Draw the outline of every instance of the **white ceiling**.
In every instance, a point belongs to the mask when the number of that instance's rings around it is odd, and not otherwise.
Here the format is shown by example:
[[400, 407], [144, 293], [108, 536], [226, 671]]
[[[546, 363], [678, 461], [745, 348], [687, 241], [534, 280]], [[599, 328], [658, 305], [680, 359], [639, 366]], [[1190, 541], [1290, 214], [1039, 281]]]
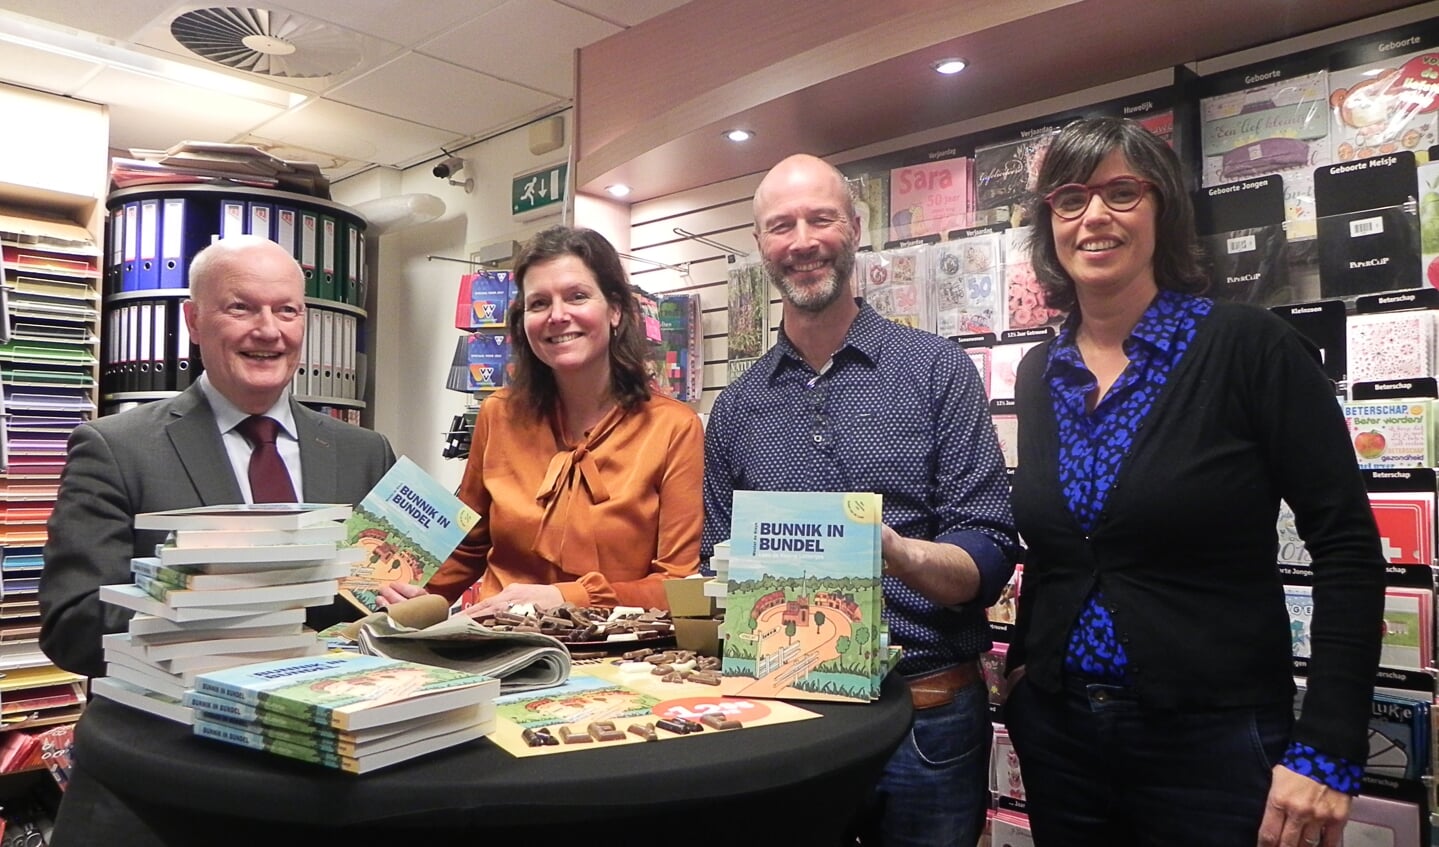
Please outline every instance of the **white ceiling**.
[[300, 44], [292, 59], [335, 57], [352, 68], [319, 78], [283, 77], [232, 70], [196, 56], [172, 37], [169, 24], [181, 13], [222, 4], [133, 0], [0, 0], [0, 29], [8, 18], [77, 32], [102, 45], [118, 45], [153, 57], [218, 71], [230, 77], [262, 83], [268, 90], [218, 91], [72, 55], [60, 55], [0, 40], [0, 80], [110, 106], [112, 149], [164, 149], [184, 140], [254, 143], [284, 158], [317, 162], [333, 180], [376, 166], [409, 167], [463, 145], [572, 106], [574, 94], [574, 51], [683, 4], [686, 0], [288, 0], [248, 5], [321, 23], [322, 39]]

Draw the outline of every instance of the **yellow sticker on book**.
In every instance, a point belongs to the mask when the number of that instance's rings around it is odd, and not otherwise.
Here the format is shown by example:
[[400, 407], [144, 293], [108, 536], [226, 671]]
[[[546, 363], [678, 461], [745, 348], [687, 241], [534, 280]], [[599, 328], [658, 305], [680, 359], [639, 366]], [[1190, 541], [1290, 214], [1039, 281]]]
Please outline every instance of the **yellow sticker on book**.
[[878, 495], [867, 493], [848, 495], [844, 501], [845, 515], [858, 524], [878, 524], [881, 519]]

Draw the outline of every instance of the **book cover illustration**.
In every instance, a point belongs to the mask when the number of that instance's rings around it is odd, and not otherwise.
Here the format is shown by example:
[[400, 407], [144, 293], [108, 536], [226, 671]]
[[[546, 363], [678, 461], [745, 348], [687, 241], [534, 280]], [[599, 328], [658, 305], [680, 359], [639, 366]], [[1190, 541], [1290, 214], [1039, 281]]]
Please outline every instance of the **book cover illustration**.
[[728, 273], [727, 338], [727, 377], [732, 382], [740, 376], [763, 355], [768, 346], [768, 323], [769, 301], [766, 272], [760, 263], [753, 263], [731, 268]]
[[970, 172], [970, 159], [963, 157], [893, 168], [890, 173], [889, 218], [894, 241], [940, 234], [949, 230], [970, 225], [974, 208]]
[[394, 580], [424, 586], [479, 520], [478, 515], [407, 457], [401, 457], [357, 506], [347, 522], [349, 545], [363, 550], [364, 558], [352, 568], [350, 575], [341, 581], [340, 595], [367, 612], [380, 611], [377, 599], [381, 588]]
[[496, 706], [493, 702], [478, 704], [356, 733], [345, 732], [296, 722], [287, 725], [268, 717], [262, 720], [250, 719], [203, 710], [203, 699], [190, 698], [198, 703], [194, 719], [195, 734], [216, 737], [253, 748], [316, 761], [315, 754], [336, 758], [361, 759], [372, 754], [406, 746], [417, 741], [473, 727], [483, 727], [493, 724]]
[[496, 701], [498, 716], [524, 729], [536, 729], [567, 724], [582, 724], [593, 721], [640, 717], [651, 714], [659, 698], [621, 684], [591, 676], [575, 674], [563, 684], [543, 691], [501, 695]]
[[1023, 563], [1017, 563], [1009, 579], [1001, 591], [1000, 595], [996, 602], [986, 610], [986, 615], [991, 624], [1000, 624], [1005, 632], [1015, 621], [1017, 616], [1017, 606], [1022, 589], [1023, 573]]
[[1283, 177], [1286, 220], [1314, 219], [1313, 169], [1331, 162], [1327, 71], [1320, 70], [1202, 99], [1200, 104], [1203, 163], [1202, 185], [1211, 186], [1268, 174], [1279, 174]]
[[493, 729], [493, 721], [476, 718], [459, 727], [421, 737], [411, 742], [374, 748], [352, 755], [328, 747], [299, 744], [277, 739], [218, 720], [213, 720], [197, 715], [192, 726], [195, 735], [238, 746], [255, 749], [348, 773], [367, 773], [429, 753], [445, 749], [483, 737]]
[[357, 730], [491, 700], [498, 694], [498, 680], [483, 675], [381, 657], [344, 653], [252, 664], [201, 674], [196, 679], [196, 690], [336, 729]]
[[[667, 682], [653, 673], [653, 665], [646, 662], [603, 663], [579, 665], [564, 686], [543, 691], [500, 695], [495, 702], [497, 707], [496, 726], [488, 739], [516, 758], [562, 754], [626, 744], [649, 743], [639, 731], [662, 720], [720, 718], [739, 723], [740, 727], [720, 730], [708, 726], [703, 732], [678, 734], [660, 728], [653, 736], [659, 742], [781, 724], [818, 717], [815, 712], [778, 700], [725, 696], [716, 687], [693, 682]], [[612, 722], [621, 738], [609, 733], [600, 741], [533, 746], [525, 742], [526, 734], [546, 729], [558, 740], [562, 732], [588, 737], [591, 725]]]
[[882, 600], [880, 549], [882, 499], [878, 494], [850, 492], [816, 493], [735, 491], [734, 496], [722, 667], [725, 694], [759, 697], [869, 701], [876, 697], [884, 655], [880, 641]]

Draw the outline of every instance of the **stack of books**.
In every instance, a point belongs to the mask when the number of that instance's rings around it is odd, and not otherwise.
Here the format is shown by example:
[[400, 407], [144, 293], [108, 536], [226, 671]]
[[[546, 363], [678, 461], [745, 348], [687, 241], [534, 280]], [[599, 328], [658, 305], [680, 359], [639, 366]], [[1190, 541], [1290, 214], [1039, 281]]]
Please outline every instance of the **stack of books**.
[[136, 530], [169, 530], [169, 540], [157, 547], [155, 556], [132, 559], [133, 583], [101, 586], [99, 599], [135, 612], [127, 631], [103, 636], [107, 676], [92, 682], [93, 693], [188, 724], [193, 714], [181, 701], [200, 673], [276, 659], [312, 657], [325, 652], [325, 644], [304, 625], [306, 607], [329, 605], [361, 552], [345, 546], [345, 523], [354, 508], [343, 504], [261, 504], [205, 507], [137, 515]]
[[715, 544], [709, 563], [709, 568], [713, 574], [713, 578], [706, 581], [702, 591], [705, 596], [714, 598], [715, 606], [720, 609], [726, 608], [729, 573], [730, 541], [727, 539]]
[[110, 176], [114, 188], [121, 188], [153, 184], [181, 184], [190, 183], [232, 185], [277, 189], [329, 199], [329, 181], [315, 163], [281, 159], [254, 145], [209, 142], [185, 141], [164, 150], [130, 148], [130, 157], [113, 157]]
[[354, 773], [364, 773], [479, 738], [494, 731], [499, 680], [485, 675], [376, 656], [336, 653], [314, 658], [289, 659], [200, 674], [184, 702], [195, 710], [194, 734]]

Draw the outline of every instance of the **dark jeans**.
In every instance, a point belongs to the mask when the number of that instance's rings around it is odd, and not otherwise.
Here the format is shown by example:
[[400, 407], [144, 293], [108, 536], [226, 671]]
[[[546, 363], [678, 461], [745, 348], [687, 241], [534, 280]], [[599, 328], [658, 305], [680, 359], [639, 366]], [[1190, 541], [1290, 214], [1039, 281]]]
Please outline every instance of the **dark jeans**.
[[1045, 693], [1021, 679], [1010, 693], [1004, 715], [1019, 760], [1034, 838], [1037, 847], [1143, 845], [1161, 847], [1254, 847], [1271, 780], [1271, 770], [1286, 750], [1293, 718], [1291, 704], [1191, 713], [1158, 713], [1142, 710], [1127, 689], [1075, 681], [1059, 694]]
[[860, 843], [866, 847], [973, 847], [981, 834], [989, 801], [989, 757], [993, 727], [988, 711], [987, 688], [980, 682], [961, 690], [949, 705], [916, 711], [910, 733], [890, 759], [868, 807], [862, 813], [857, 827]]

